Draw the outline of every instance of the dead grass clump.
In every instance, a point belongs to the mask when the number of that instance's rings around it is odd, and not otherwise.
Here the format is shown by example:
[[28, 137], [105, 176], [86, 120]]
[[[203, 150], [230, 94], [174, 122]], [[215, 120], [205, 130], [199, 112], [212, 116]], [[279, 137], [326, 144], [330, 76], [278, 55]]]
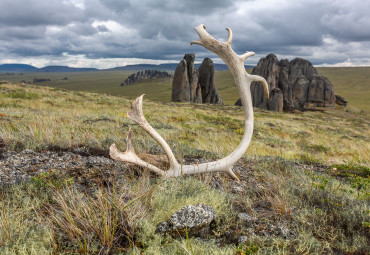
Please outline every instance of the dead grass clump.
[[127, 183], [104, 188], [102, 187], [98, 188], [91, 194], [84, 193], [72, 186], [55, 192], [52, 203], [46, 207], [46, 212], [42, 217], [48, 221], [53, 233], [53, 245], [55, 250], [68, 250], [77, 251], [83, 254], [112, 254], [113, 252], [124, 251], [129, 247], [134, 245], [134, 241], [136, 233], [136, 223], [141, 220], [145, 216], [147, 207], [146, 202], [151, 196], [153, 191], [148, 184], [141, 181], [134, 187]]

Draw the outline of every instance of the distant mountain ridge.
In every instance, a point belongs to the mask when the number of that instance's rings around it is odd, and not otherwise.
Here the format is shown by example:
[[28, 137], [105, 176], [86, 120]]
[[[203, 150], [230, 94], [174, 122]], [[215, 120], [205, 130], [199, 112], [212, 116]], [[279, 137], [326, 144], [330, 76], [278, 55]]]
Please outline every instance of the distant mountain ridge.
[[[154, 70], [163, 71], [175, 71], [178, 64], [176, 63], [166, 63], [164, 64], [155, 65], [153, 64], [144, 64], [130, 65], [112, 68], [107, 69], [87, 68], [77, 68], [65, 66], [47, 66], [42, 68], [38, 68], [31, 65], [23, 64], [0, 64], [0, 73], [6, 73], [29, 72], [79, 72], [102, 71], [114, 71], [118, 70], [129, 71]], [[220, 71], [229, 70], [226, 64], [214, 64], [215, 71]], [[255, 66], [246, 65], [245, 68], [252, 68]], [[195, 68], [199, 68], [200, 64], [194, 64]]]

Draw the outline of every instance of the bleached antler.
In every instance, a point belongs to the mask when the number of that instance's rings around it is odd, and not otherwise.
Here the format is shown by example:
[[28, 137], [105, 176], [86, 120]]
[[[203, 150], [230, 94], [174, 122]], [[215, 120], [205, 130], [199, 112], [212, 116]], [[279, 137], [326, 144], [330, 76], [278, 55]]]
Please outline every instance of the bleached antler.
[[190, 43], [201, 45], [210, 51], [218, 55], [228, 66], [234, 78], [242, 103], [245, 119], [245, 131], [241, 142], [237, 148], [229, 155], [217, 161], [194, 165], [182, 165], [178, 163], [172, 151], [166, 142], [150, 125], [145, 118], [142, 109], [142, 105], [143, 95], [139, 97], [132, 103], [131, 111], [126, 115], [132, 120], [142, 127], [146, 131], [158, 142], [165, 152], [169, 160], [170, 166], [168, 170], [164, 171], [155, 166], [148, 163], [140, 159], [136, 154], [132, 145], [131, 135], [131, 130], [129, 130], [127, 141], [127, 151], [123, 153], [118, 150], [115, 144], [110, 145], [110, 155], [113, 159], [131, 163], [146, 167], [150, 170], [160, 175], [167, 177], [174, 177], [178, 176], [209, 172], [216, 172], [225, 171], [232, 177], [237, 180], [237, 176], [233, 173], [232, 168], [235, 163], [241, 158], [246, 151], [250, 143], [253, 131], [253, 110], [250, 86], [252, 81], [258, 81], [263, 84], [266, 97], [268, 98], [269, 94], [268, 84], [264, 78], [256, 75], [250, 75], [245, 71], [244, 62], [249, 56], [253, 56], [255, 52], [247, 52], [242, 55], [238, 55], [231, 49], [232, 37], [232, 33], [231, 29], [227, 28], [228, 33], [228, 37], [227, 41], [223, 42], [218, 41], [211, 36], [206, 30], [205, 25], [201, 25], [195, 28], [199, 36], [199, 40], [193, 41]]

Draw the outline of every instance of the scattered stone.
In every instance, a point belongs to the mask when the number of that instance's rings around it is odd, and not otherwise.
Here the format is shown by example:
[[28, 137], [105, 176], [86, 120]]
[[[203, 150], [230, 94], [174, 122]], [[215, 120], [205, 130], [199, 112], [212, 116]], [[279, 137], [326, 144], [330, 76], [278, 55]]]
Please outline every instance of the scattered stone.
[[26, 180], [41, 173], [57, 171], [67, 171], [71, 172], [75, 171], [79, 172], [83, 169], [89, 169], [89, 171], [95, 169], [104, 169], [104, 171], [113, 172], [127, 171], [126, 165], [106, 157], [98, 156], [82, 156], [78, 154], [70, 152], [52, 152], [48, 151], [39, 153], [28, 149], [18, 152], [11, 151], [3, 152], [0, 158], [0, 185], [16, 183]]
[[280, 232], [280, 233], [284, 238], [288, 238], [295, 235], [294, 234], [294, 233], [285, 227], [283, 226], [279, 226], [278, 228]]
[[239, 236], [238, 241], [239, 244], [243, 244], [247, 243], [248, 239], [248, 237], [246, 236]]
[[253, 223], [257, 221], [257, 218], [250, 215], [246, 213], [240, 213], [239, 212], [238, 217], [239, 220], [244, 222], [248, 224], [248, 225], [252, 225]]
[[204, 236], [208, 234], [210, 229], [210, 225], [217, 217], [216, 213], [212, 207], [201, 203], [196, 205], [188, 205], [183, 207], [177, 212], [172, 215], [167, 221], [159, 223], [156, 229], [156, 232], [163, 233], [178, 234], [182, 234], [188, 231], [188, 234], [192, 236]]

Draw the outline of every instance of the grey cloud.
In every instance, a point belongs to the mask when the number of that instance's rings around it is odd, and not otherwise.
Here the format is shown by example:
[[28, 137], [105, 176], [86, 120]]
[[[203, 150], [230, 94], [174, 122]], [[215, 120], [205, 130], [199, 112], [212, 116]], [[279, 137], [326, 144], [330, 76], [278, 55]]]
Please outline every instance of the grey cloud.
[[46, 1], [40, 0], [0, 0], [0, 22], [2, 25], [15, 26], [24, 26], [47, 25], [65, 25], [75, 20], [79, 20], [83, 17], [82, 10], [71, 4], [65, 1], [55, 0], [50, 0]]
[[[184, 1], [164, 0], [84, 0], [84, 8], [80, 8], [68, 0], [63, 1], [57, 0], [1, 0], [0, 5], [0, 53], [9, 52], [19, 56], [58, 56], [64, 52], [75, 55], [84, 54], [89, 58], [138, 58], [172, 60], [181, 59], [184, 53], [195, 52], [198, 58], [205, 56], [217, 57], [200, 46], [190, 46], [189, 42], [198, 37], [193, 28], [202, 23], [206, 25], [209, 32], [217, 39], [226, 40], [227, 34], [224, 27], [231, 27], [234, 33], [233, 48], [239, 54], [246, 50], [255, 51], [261, 56], [272, 52], [282, 57], [287, 56], [295, 56], [304, 57], [318, 64], [343, 62], [351, 56], [356, 56], [360, 60], [362, 56], [370, 51], [370, 17], [366, 12], [370, 7], [370, 2], [358, 0], [330, 1], [292, 1], [248, 1], [214, 0], [201, 1], [195, 0]], [[252, 61], [259, 61], [255, 56]]]

